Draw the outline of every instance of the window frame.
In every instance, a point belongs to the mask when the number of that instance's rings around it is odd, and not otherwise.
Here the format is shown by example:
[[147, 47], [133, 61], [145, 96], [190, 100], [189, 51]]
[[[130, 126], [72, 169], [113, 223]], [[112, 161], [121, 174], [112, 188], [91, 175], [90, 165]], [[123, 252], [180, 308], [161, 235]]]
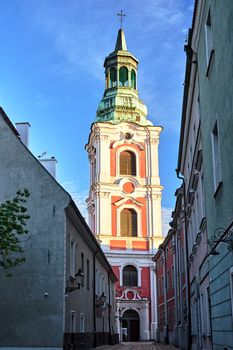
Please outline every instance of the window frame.
[[[117, 237], [121, 237], [127, 239], [136, 239], [140, 237], [142, 237], [142, 213], [141, 209], [129, 204], [125, 204], [117, 208]], [[136, 211], [137, 215], [137, 236], [133, 237], [125, 237], [121, 236], [121, 211], [124, 209], [132, 209]]]
[[[139, 153], [135, 149], [128, 146], [124, 146], [119, 148], [116, 153], [116, 177], [139, 177], [140, 175], [140, 168]], [[136, 175], [124, 175], [120, 174], [120, 154], [124, 151], [128, 151], [134, 153], [136, 158]]]
[[80, 328], [79, 326], [80, 330], [80, 333], [85, 333], [85, 314], [84, 313], [80, 313]]
[[[130, 87], [136, 90], [137, 88], [137, 75], [135, 70], [133, 69], [131, 69], [130, 72]], [[132, 75], [134, 74], [135, 79], [134, 81], [134, 85], [133, 82]]]
[[205, 42], [206, 56], [207, 72], [207, 76], [208, 74], [208, 73], [214, 50], [213, 39], [213, 33], [212, 20], [210, 8], [209, 6], [209, 10], [208, 8], [205, 24]]
[[[121, 210], [120, 215], [120, 233], [121, 237], [129, 238], [138, 237], [138, 216], [137, 211], [134, 210], [134, 208], [125, 208]], [[126, 223], [130, 225], [131, 232], [129, 232], [130, 230], [126, 230], [130, 233], [129, 235], [125, 234], [123, 236], [123, 228], [124, 224], [122, 223], [123, 217], [123, 212], [128, 212], [126, 213], [127, 217], [127, 221]], [[136, 233], [135, 231], [136, 228]], [[136, 223], [135, 221], [136, 219]]]
[[[137, 174], [137, 166], [136, 157], [135, 153], [130, 150], [125, 150], [121, 152], [119, 156], [119, 174], [122, 176], [136, 176]], [[130, 154], [131, 169], [131, 173], [130, 174], [126, 173], [122, 173], [121, 171], [122, 163], [122, 155], [123, 153], [127, 153]], [[129, 166], [127, 166], [127, 172], [129, 172], [128, 170]], [[129, 165], [129, 162], [127, 162], [127, 165]], [[135, 170], [134, 168], [135, 166]]]
[[[138, 272], [137, 268], [133, 265], [127, 264], [127, 266], [126, 264], [122, 270], [122, 285], [125, 287], [130, 287], [128, 288], [132, 287], [130, 288], [134, 287], [138, 287]], [[133, 267], [134, 269], [135, 270], [131, 272], [136, 272], [137, 276], [136, 274], [136, 284], [130, 284], [130, 277], [129, 278], [129, 283], [127, 284], [124, 283], [124, 270], [128, 267]], [[130, 275], [130, 271], [129, 270], [129, 275]]]
[[70, 333], [75, 333], [76, 331], [76, 312], [75, 310], [71, 310], [70, 313]]
[[[119, 71], [119, 77], [118, 86], [121, 87], [129, 87], [129, 70], [125, 65], [121, 65], [123, 66], [120, 66]], [[126, 78], [125, 82], [123, 82], [119, 79], [121, 79], [121, 70], [122, 70], [124, 69], [127, 75], [127, 80]]]
[[128, 262], [121, 265], [120, 269], [119, 273], [120, 271], [119, 277], [120, 275], [120, 282], [119, 280], [120, 286], [121, 287], [123, 287], [123, 269], [127, 266], [129, 265], [134, 266], [137, 271], [138, 285], [138, 287], [141, 287], [141, 268], [134, 263], [135, 262], [129, 261]]
[[70, 269], [69, 273], [70, 277], [71, 277], [75, 278], [76, 268], [76, 243], [72, 236], [71, 238], [70, 236], [69, 248], [70, 248], [69, 256], [70, 260]]
[[[109, 70], [109, 88], [113, 88], [117, 86], [117, 70], [116, 67], [111, 67]], [[111, 80], [111, 71], [113, 72], [114, 70], [115, 78], [116, 80], [112, 81], [114, 80]]]
[[219, 133], [218, 120], [216, 119], [214, 126], [211, 132], [211, 140], [212, 160], [213, 174], [214, 192], [214, 196], [222, 182], [222, 178], [221, 161], [220, 150]]

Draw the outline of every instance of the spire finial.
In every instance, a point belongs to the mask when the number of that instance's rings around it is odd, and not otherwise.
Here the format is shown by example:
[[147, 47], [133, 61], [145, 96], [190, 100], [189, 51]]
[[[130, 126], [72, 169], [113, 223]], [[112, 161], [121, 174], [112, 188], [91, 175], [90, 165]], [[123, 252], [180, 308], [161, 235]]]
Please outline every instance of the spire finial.
[[120, 13], [116, 14], [120, 17], [121, 28], [122, 30], [123, 17], [127, 16], [126, 15], [126, 13], [125, 15], [121, 9]]

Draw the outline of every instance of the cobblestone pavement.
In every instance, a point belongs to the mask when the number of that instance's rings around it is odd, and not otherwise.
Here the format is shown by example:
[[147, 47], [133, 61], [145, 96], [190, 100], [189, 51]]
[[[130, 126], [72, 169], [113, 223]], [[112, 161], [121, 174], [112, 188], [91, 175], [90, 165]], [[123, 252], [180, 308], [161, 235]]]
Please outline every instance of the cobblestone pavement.
[[169, 345], [157, 344], [156, 344], [152, 342], [128, 342], [124, 342], [117, 345], [111, 346], [98, 347], [97, 349], [100, 350], [144, 350], [179, 350], [179, 349]]

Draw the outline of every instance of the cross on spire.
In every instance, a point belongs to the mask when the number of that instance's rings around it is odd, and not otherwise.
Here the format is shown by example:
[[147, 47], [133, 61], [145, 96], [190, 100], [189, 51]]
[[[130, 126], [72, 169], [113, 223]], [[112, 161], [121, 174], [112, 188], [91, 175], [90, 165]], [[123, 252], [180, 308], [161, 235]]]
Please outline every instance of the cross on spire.
[[120, 18], [121, 28], [122, 30], [123, 17], [127, 16], [123, 13], [122, 9], [121, 12], [117, 14]]

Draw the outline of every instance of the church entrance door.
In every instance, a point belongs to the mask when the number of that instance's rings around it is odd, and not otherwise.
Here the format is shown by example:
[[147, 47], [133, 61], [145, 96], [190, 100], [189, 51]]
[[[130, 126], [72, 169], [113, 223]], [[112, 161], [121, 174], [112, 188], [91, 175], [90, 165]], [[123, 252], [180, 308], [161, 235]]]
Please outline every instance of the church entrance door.
[[138, 313], [134, 310], [130, 309], [130, 310], [125, 311], [122, 318], [122, 340], [125, 341], [139, 341], [140, 337], [140, 321]]

